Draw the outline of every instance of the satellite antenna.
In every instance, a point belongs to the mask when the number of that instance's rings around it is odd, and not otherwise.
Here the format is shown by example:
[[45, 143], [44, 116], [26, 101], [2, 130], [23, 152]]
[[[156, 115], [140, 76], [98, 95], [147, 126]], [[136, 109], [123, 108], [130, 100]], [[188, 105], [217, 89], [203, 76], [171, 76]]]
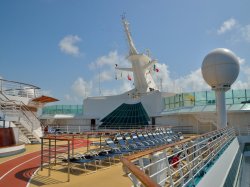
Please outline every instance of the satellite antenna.
[[229, 90], [236, 79], [237, 79], [239, 72], [240, 67], [239, 66], [239, 61], [236, 55], [231, 51], [227, 49], [223, 48], [217, 48], [209, 53], [204, 59], [202, 65], [202, 74], [204, 79], [207, 83], [207, 84], [211, 86], [212, 90], [214, 90], [216, 95], [216, 100], [217, 122], [217, 128], [219, 129], [223, 128], [227, 126], [227, 118], [225, 98], [225, 92]]

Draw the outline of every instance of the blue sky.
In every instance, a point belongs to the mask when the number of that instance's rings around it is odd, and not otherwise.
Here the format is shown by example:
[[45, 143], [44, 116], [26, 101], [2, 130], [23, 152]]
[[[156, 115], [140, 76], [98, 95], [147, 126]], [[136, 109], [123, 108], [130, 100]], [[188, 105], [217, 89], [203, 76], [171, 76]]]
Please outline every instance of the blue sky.
[[211, 0], [168, 1], [164, 0], [154, 1], [150, 0], [126, 1], [109, 0], [105, 1], [89, 0], [1, 0], [0, 8], [0, 78], [28, 83], [38, 86], [48, 94], [61, 100], [56, 104], [81, 104], [84, 97], [100, 95], [99, 82], [100, 76], [100, 83], [101, 95], [119, 94], [133, 87], [132, 81], [128, 81], [125, 73], [115, 81], [114, 63], [123, 66], [129, 66], [125, 56], [129, 53], [121, 21], [121, 16], [125, 11], [127, 19], [130, 23], [130, 28], [137, 51], [144, 52], [149, 49], [152, 58], [158, 59], [160, 72], [154, 75], [155, 80], [159, 86], [159, 80], [162, 79], [162, 90], [167, 91], [197, 91], [209, 89], [202, 79], [200, 68], [205, 55], [214, 48], [223, 47], [231, 49], [239, 57], [241, 68], [240, 74], [233, 88], [250, 88], [250, 0], [223, 0], [219, 1]]

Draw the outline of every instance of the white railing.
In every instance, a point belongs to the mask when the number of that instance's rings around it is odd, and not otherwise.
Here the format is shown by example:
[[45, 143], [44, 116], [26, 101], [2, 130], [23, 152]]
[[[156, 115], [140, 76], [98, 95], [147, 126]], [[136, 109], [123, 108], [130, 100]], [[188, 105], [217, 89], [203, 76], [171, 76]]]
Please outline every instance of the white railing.
[[[130, 177], [135, 186], [141, 186], [142, 183], [144, 187], [145, 186], [172, 186], [170, 187], [182, 186], [195, 185], [195, 179], [201, 177], [218, 156], [230, 143], [235, 137], [235, 132], [233, 128], [227, 128], [215, 131], [190, 139], [186, 141], [169, 145], [164, 147], [164, 149], [158, 151], [154, 151], [151, 153], [147, 152], [147, 154], [143, 156], [139, 155], [139, 157], [135, 160], [130, 160], [130, 157], [122, 159], [122, 162], [128, 167], [131, 172], [128, 176]], [[144, 179], [140, 177], [146, 175]], [[139, 170], [133, 167], [139, 167]], [[134, 155], [133, 158], [137, 158]], [[145, 182], [148, 181], [152, 183]]]
[[0, 80], [0, 92], [6, 95], [16, 96], [29, 98], [33, 98], [37, 97], [41, 95], [40, 90], [40, 88], [33, 85], [19, 82], [12, 81], [1, 79]]
[[34, 113], [21, 101], [12, 101], [7, 98], [3, 93], [0, 93], [0, 96], [1, 94], [2, 98], [0, 98], [0, 109], [5, 115], [6, 116], [11, 116], [17, 118], [16, 121], [20, 122], [27, 130], [28, 131], [35, 136], [37, 140], [40, 140], [40, 138], [42, 135], [42, 131], [41, 129], [42, 125], [40, 121]]
[[157, 125], [158, 126], [152, 125], [147, 125], [143, 126], [133, 125], [124, 126], [124, 127], [112, 125], [112, 128], [98, 128], [98, 125], [94, 126], [91, 126], [91, 124], [75, 125], [74, 124], [62, 125], [51, 124], [46, 126], [50, 129], [52, 133], [56, 132], [67, 133], [81, 133], [87, 131], [103, 131], [116, 130], [120, 131], [133, 130], [141, 130], [145, 131], [154, 129], [171, 128], [171, 126]]
[[73, 133], [73, 134], [77, 133], [81, 133], [86, 131], [90, 131], [91, 129], [90, 125], [48, 125], [48, 132], [51, 133], [64, 133], [68, 134]]
[[249, 136], [250, 134], [250, 125], [247, 126], [235, 127], [236, 132], [237, 136]]

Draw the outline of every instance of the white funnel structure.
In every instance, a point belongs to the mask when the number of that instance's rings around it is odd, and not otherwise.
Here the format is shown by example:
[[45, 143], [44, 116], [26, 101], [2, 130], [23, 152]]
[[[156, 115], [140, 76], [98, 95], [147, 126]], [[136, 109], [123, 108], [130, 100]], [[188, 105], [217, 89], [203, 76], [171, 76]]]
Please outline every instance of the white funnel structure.
[[129, 49], [129, 53], [128, 60], [131, 62], [132, 66], [131, 68], [123, 68], [117, 67], [116, 69], [124, 71], [129, 71], [133, 73], [134, 78], [135, 92], [138, 94], [145, 93], [154, 90], [158, 90], [156, 85], [151, 75], [150, 69], [156, 62], [157, 64], [157, 60], [153, 60], [147, 55], [143, 54], [139, 54], [136, 49], [132, 39], [131, 34], [129, 30], [129, 24], [125, 18], [126, 17], [122, 17], [122, 21], [124, 26], [125, 33], [128, 41]]
[[216, 99], [217, 121], [217, 128], [219, 129], [223, 128], [227, 126], [227, 117], [225, 101], [225, 92], [230, 89], [233, 82], [237, 79], [239, 72], [239, 63], [238, 59], [235, 54], [231, 51], [227, 49], [222, 48], [218, 48], [210, 52], [204, 59], [202, 65], [202, 74], [205, 81], [211, 86], [212, 90], [215, 90], [216, 95]]

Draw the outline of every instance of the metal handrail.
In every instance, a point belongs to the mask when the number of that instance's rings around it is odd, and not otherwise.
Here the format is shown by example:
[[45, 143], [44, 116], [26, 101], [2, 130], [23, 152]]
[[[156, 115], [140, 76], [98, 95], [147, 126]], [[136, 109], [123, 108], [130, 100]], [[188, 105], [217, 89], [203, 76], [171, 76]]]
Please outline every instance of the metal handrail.
[[26, 114], [24, 115], [28, 118], [29, 118], [25, 112], [25, 111], [29, 111], [33, 118], [34, 119], [40, 123], [42, 127], [43, 125], [43, 124], [33, 112], [21, 101], [17, 101], [9, 100], [9, 99], [4, 93], [0, 93], [6, 100], [5, 102], [8, 101], [6, 102], [10, 102], [15, 105], [18, 105], [19, 102], [19, 107], [20, 105], [22, 109], [26, 109], [21, 111]]
[[[172, 144], [166, 145], [162, 147], [151, 150], [148, 150], [143, 153], [138, 153], [121, 159], [122, 163], [128, 168], [131, 173], [130, 174], [134, 175], [137, 179], [141, 183], [145, 186], [151, 186], [145, 179], [146, 172], [148, 174], [147, 177], [150, 177], [152, 181], [156, 182], [161, 185], [166, 184], [166, 183], [170, 186], [185, 186], [190, 183], [194, 184], [194, 179], [216, 156], [221, 151], [230, 143], [235, 136], [235, 130], [232, 128], [226, 128], [220, 130], [214, 131]], [[142, 159], [145, 158], [152, 157], [157, 153], [162, 155], [161, 159], [154, 161], [151, 160], [148, 164], [144, 166]], [[139, 166], [135, 164], [135, 160], [139, 160]], [[153, 172], [153, 167], [157, 167], [158, 167], [156, 172]], [[173, 161], [173, 157], [179, 156], [177, 160]], [[170, 149], [171, 151], [176, 150], [172, 153], [170, 153]], [[178, 149], [176, 148], [178, 145]]]
[[114, 128], [106, 128], [108, 129], [102, 128], [100, 129], [96, 126], [95, 128], [90, 126], [89, 124], [83, 125], [75, 125], [73, 124], [63, 125], [49, 124], [48, 127], [50, 127], [54, 129], [57, 129], [57, 131], [71, 133], [82, 133], [82, 132], [91, 130], [94, 131], [115, 131], [113, 130], [120, 131], [126, 131], [130, 130], [137, 131], [145, 131], [155, 129], [171, 128], [171, 126], [167, 125], [158, 125], [160, 126], [150, 125], [145, 126], [142, 128], [139, 127], [141, 126], [135, 125], [125, 126], [124, 128], [120, 128], [115, 126], [111, 126]]
[[[8, 110], [12, 109], [15, 112], [22, 115], [29, 126], [25, 126], [26, 129], [33, 134], [34, 126], [34, 124], [38, 124], [40, 125], [38, 126], [43, 128], [43, 124], [31, 110], [21, 101], [13, 101], [8, 99], [10, 98], [6, 97], [3, 93], [0, 93], [3, 97], [4, 95], [5, 100], [1, 99], [2, 100], [1, 109], [1, 110], [6, 111], [5, 105], [8, 104], [10, 104], [11, 108], [8, 108]], [[32, 119], [31, 116], [29, 115], [30, 113], [32, 115]], [[28, 111], [29, 113], [25, 112]]]
[[32, 98], [36, 96], [40, 96], [41, 95], [39, 91], [37, 91], [41, 89], [38, 87], [33, 85], [20, 82], [6, 80], [4, 79], [0, 79], [0, 92], [8, 95], [25, 97]]

